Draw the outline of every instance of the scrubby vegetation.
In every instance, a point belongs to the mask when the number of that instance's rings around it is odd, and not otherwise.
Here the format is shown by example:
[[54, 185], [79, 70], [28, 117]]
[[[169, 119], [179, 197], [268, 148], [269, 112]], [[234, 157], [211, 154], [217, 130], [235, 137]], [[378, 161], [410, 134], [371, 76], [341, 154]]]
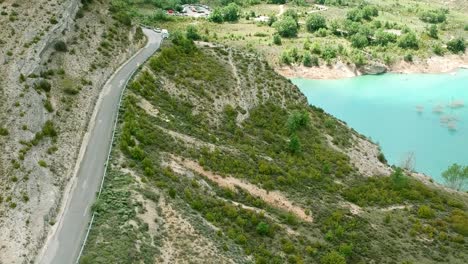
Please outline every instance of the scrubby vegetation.
[[[223, 47], [207, 48], [196, 47], [189, 38], [190, 34], [173, 34], [172, 43], [166, 43], [161, 52], [152, 58], [130, 84], [124, 98], [111, 162], [102, 195], [93, 207], [96, 217], [81, 263], [136, 262], [153, 263], [155, 259], [164, 260], [168, 235], [183, 222], [170, 222], [171, 217], [164, 213], [170, 205], [198, 234], [187, 239], [182, 249], [192, 253], [177, 255], [179, 260], [197, 261], [202, 251], [216, 252], [213, 259], [206, 257], [199, 261], [230, 259], [238, 264], [248, 262], [246, 256], [256, 263], [417, 263], [444, 262], [463, 263], [467, 261], [466, 246], [467, 201], [465, 195], [451, 195], [440, 189], [425, 185], [398, 168], [390, 177], [379, 176], [366, 178], [360, 175], [347, 156], [329, 145], [326, 134], [343, 150], [353, 146], [352, 131], [319, 108], [308, 106], [305, 99], [290, 82], [274, 73], [267, 63], [247, 51]], [[223, 179], [236, 179], [267, 194], [281, 194], [313, 219], [276, 205], [287, 201], [270, 201], [253, 193], [252, 189], [223, 185]], [[208, 238], [214, 245], [195, 249], [192, 239]], [[312, 53], [303, 63], [313, 65]], [[143, 99], [153, 108], [143, 107]], [[207, 173], [217, 174], [218, 178], [208, 177]], [[148, 218], [147, 212], [158, 212]], [[171, 250], [178, 250], [176, 244]]]
[[[396, 3], [390, 0], [380, 1], [359, 1], [355, 0], [339, 1], [292, 1], [285, 4], [282, 11], [279, 5], [284, 1], [252, 1], [242, 0], [233, 2], [227, 1], [209, 0], [211, 1], [198, 1], [202, 4], [207, 4], [214, 10], [207, 19], [198, 19], [197, 27], [204, 30], [201, 39], [259, 50], [271, 64], [303, 64], [303, 56], [309, 52], [304, 43], [309, 42], [323, 50], [324, 54], [318, 52], [319, 65], [332, 65], [339, 61], [359, 66], [377, 63], [384, 64], [390, 67], [396, 62], [404, 60], [409, 51], [415, 59], [425, 59], [431, 56], [443, 56], [449, 52], [459, 54], [465, 51], [464, 46], [468, 37], [465, 20], [468, 19], [465, 11], [449, 8], [432, 1]], [[137, 2], [127, 6], [131, 15], [145, 23], [163, 26], [173, 31], [192, 23], [192, 18], [165, 15], [163, 20], [139, 11], [146, 10], [144, 5]], [[162, 3], [150, 2], [153, 6], [166, 10], [181, 10], [180, 4], [186, 3], [177, 1], [169, 2], [162, 1]], [[297, 49], [299, 59], [295, 60], [284, 60], [283, 52]], [[283, 37], [281, 43], [277, 36], [272, 43], [271, 36], [275, 35]], [[235, 14], [228, 19], [225, 14]], [[261, 16], [269, 19], [255, 20]], [[326, 5], [319, 8], [314, 4]]]

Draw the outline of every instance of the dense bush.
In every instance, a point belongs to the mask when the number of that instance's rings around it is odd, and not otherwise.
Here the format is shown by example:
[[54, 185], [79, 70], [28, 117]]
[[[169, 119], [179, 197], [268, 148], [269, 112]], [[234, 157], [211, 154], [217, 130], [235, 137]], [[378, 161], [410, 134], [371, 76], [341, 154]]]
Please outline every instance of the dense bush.
[[216, 23], [222, 23], [223, 21], [223, 14], [220, 8], [215, 8], [211, 13], [208, 18], [209, 21]]
[[351, 59], [354, 64], [359, 67], [359, 66], [363, 66], [363, 65], [367, 64], [367, 60], [362, 51], [357, 50], [353, 50], [351, 53]]
[[369, 5], [365, 5], [364, 7], [355, 8], [348, 11], [346, 15], [347, 19], [351, 20], [352, 21], [359, 22], [364, 19], [367, 20], [371, 20], [373, 16], [374, 17], [377, 17], [379, 12], [378, 13], [378, 9], [374, 6]]
[[365, 35], [361, 34], [356, 34], [351, 37], [351, 43], [353, 47], [358, 48], [362, 48], [366, 47], [369, 43], [367, 38]]
[[331, 251], [323, 256], [321, 259], [320, 263], [323, 264], [346, 264], [346, 260], [344, 256], [339, 253], [335, 251]]
[[274, 34], [273, 37], [273, 43], [276, 45], [280, 45], [282, 44], [281, 37], [279, 34]]
[[233, 3], [231, 3], [222, 9], [223, 16], [223, 20], [226, 21], [230, 22], [234, 22], [238, 20], [240, 15], [240, 8], [237, 4]]
[[448, 10], [443, 9], [439, 9], [437, 10], [430, 10], [422, 12], [420, 16], [420, 19], [425, 22], [430, 23], [441, 23], [446, 21], [446, 15], [448, 12]]
[[275, 29], [276, 29], [278, 34], [283, 37], [293, 37], [297, 36], [298, 28], [296, 21], [292, 18], [288, 16], [276, 22], [272, 25]]
[[438, 30], [437, 25], [432, 25], [427, 28], [427, 34], [431, 37], [435, 39], [439, 38], [438, 37]]
[[303, 65], [307, 67], [311, 67], [314, 66], [310, 52], [308, 52], [308, 51], [304, 53], [303, 58]]
[[67, 50], [67, 46], [65, 42], [61, 40], [57, 41], [54, 45], [55, 50], [61, 52], [66, 52]]
[[5, 136], [9, 135], [9, 133], [7, 129], [3, 127], [0, 127], [0, 136]]
[[193, 25], [188, 25], [186, 31], [186, 38], [192, 40], [200, 40], [201, 38], [198, 32], [198, 29]]
[[466, 47], [465, 40], [462, 38], [457, 38], [452, 40], [447, 43], [447, 49], [453, 53], [464, 53], [466, 49]]
[[362, 15], [364, 19], [369, 20], [373, 17], [377, 17], [379, 15], [379, 11], [378, 10], [375, 6], [371, 5], [367, 5], [362, 8]]
[[442, 56], [444, 55], [444, 50], [442, 46], [438, 43], [436, 43], [432, 48], [433, 52], [437, 55]]
[[398, 40], [398, 46], [405, 49], [418, 49], [419, 47], [419, 42], [417, 38], [415, 33], [409, 32], [400, 36]]
[[458, 209], [456, 209], [452, 211], [450, 216], [448, 220], [451, 224], [452, 229], [456, 232], [464, 236], [468, 236], [468, 215], [465, 211]]
[[382, 206], [401, 203], [405, 201], [421, 201], [434, 195], [434, 192], [423, 184], [404, 175], [401, 170], [396, 170], [391, 177], [377, 178], [371, 178], [352, 187], [344, 191], [344, 195], [348, 200], [362, 206], [367, 206], [378, 205]]
[[360, 22], [363, 18], [363, 14], [361, 9], [354, 8], [356, 9], [350, 9], [352, 10], [348, 11], [346, 15], [347, 19], [348, 19], [355, 22]]
[[47, 80], [43, 79], [35, 83], [36, 90], [37, 89], [38, 89], [42, 90], [46, 92], [49, 92], [51, 89], [51, 85]]
[[299, 14], [293, 9], [288, 9], [282, 14], [282, 18], [290, 17], [295, 20], [296, 24], [299, 25], [298, 22], [299, 18]]
[[306, 21], [306, 27], [309, 32], [314, 32], [322, 28], [326, 28], [327, 27], [326, 22], [326, 20], [322, 15], [318, 14], [313, 14], [309, 16]]
[[435, 217], [435, 213], [434, 210], [429, 207], [425, 205], [423, 205], [418, 208], [418, 217], [423, 218], [433, 218]]

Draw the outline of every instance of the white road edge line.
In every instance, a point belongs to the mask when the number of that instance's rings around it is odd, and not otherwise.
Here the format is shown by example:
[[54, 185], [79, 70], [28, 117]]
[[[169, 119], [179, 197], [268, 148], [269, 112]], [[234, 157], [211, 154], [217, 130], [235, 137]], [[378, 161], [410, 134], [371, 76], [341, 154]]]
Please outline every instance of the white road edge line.
[[[130, 75], [130, 77], [126, 80], [123, 88], [120, 95], [117, 111], [115, 117], [113, 130], [107, 158], [104, 168], [104, 174], [102, 178], [100, 187], [96, 201], [100, 197], [102, 190], [106, 174], [107, 174], [107, 169], [113, 145], [117, 123], [121, 106], [121, 102], [125, 91], [129, 81], [133, 78], [136, 71], [139, 70], [139, 65]], [[75, 262], [78, 264], [80, 258], [82, 254], [88, 238], [95, 216], [95, 212], [93, 212], [82, 246]], [[150, 43], [148, 37], [148, 42], [146, 46], [140, 50], [118, 69], [115, 72], [108, 80], [104, 86], [105, 87], [115, 74], [119, 71], [131, 60], [143, 51]]]
[[[72, 191], [76, 186], [76, 180], [81, 162], [88, 146], [82, 144], [79, 151], [73, 174], [64, 190], [63, 200], [61, 203], [60, 209], [57, 215], [56, 220], [57, 225], [53, 226], [50, 231], [40, 251], [36, 257], [36, 263], [40, 263], [43, 258], [47, 248], [47, 246], [59, 227], [62, 223], [63, 217], [66, 207], [70, 200], [70, 195]], [[119, 71], [146, 48], [151, 44], [147, 35], [147, 42], [144, 47], [140, 48], [137, 52], [119, 67], [115, 70], [113, 74], [108, 78], [102, 89], [96, 102], [94, 110], [89, 122], [87, 130], [83, 136], [82, 142], [87, 142], [88, 139], [96, 121], [97, 114], [100, 105], [103, 99], [101, 98], [105, 95], [106, 87], [112, 78], [113, 79], [117, 73]], [[84, 242], [85, 245], [89, 230], [92, 223], [91, 221], [87, 233]], [[79, 258], [81, 255], [84, 245], [83, 245], [80, 251], [80, 254], [76, 262], [78, 263]], [[124, 88], [121, 94], [120, 99], [121, 100], [125, 87]], [[133, 77], [134, 72], [132, 72], [130, 79]], [[92, 222], [94, 218], [94, 212], [91, 220]], [[120, 108], [120, 101], [119, 102], [119, 110]], [[114, 136], [115, 131], [113, 131]], [[117, 115], [118, 117], [118, 110]], [[102, 182], [101, 187], [102, 189]]]

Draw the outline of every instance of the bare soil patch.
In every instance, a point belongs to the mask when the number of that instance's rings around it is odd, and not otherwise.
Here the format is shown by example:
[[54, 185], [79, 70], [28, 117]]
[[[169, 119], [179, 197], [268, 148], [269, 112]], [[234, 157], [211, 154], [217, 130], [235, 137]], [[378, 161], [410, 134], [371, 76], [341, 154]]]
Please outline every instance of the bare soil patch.
[[285, 195], [278, 191], [268, 191], [261, 188], [257, 186], [239, 179], [229, 176], [224, 177], [216, 174], [203, 168], [197, 163], [193, 161], [187, 159], [183, 160], [181, 158], [173, 156], [172, 158], [178, 163], [191, 170], [192, 170], [216, 183], [220, 186], [235, 190], [235, 187], [238, 187], [248, 192], [252, 195], [260, 198], [272, 206], [292, 213], [304, 221], [308, 222], [312, 222], [313, 220], [312, 216], [306, 214], [304, 209], [300, 207], [293, 204]]

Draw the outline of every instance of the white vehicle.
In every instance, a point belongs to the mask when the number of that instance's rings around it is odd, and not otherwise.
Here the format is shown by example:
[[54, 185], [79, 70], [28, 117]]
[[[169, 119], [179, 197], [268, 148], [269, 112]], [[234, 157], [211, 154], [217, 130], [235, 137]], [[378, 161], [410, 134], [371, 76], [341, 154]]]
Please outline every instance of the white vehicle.
[[161, 33], [162, 31], [162, 37], [165, 38], [169, 38], [169, 33], [167, 29], [162, 29]]
[[154, 31], [158, 33], [161, 33], [161, 29], [159, 28], [154, 28]]

